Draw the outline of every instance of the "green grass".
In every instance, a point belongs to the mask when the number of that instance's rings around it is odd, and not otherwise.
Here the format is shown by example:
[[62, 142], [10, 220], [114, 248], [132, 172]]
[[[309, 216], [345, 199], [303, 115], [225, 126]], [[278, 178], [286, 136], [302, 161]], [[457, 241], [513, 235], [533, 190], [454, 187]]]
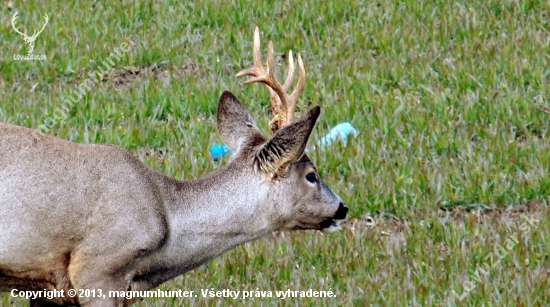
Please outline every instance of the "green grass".
[[[220, 142], [215, 125], [216, 102], [223, 90], [232, 90], [248, 108], [264, 130], [268, 132], [268, 96], [263, 86], [246, 86], [233, 75], [251, 64], [253, 27], [260, 26], [263, 52], [269, 40], [273, 40], [278, 58], [290, 49], [303, 55], [308, 79], [297, 109], [300, 113], [318, 104], [323, 110], [312, 140], [318, 140], [339, 122], [350, 121], [361, 133], [345, 147], [337, 144], [332, 149], [311, 154], [324, 180], [349, 204], [351, 217], [380, 213], [409, 221], [393, 247], [394, 236], [385, 236], [378, 228], [358, 227], [327, 236], [314, 232], [300, 233], [277, 239], [268, 238], [244, 245], [207, 264], [161, 286], [165, 289], [199, 290], [208, 288], [241, 290], [332, 289], [338, 297], [330, 299], [250, 299], [243, 301], [198, 298], [177, 300], [145, 299], [140, 306], [237, 306], [362, 306], [540, 306], [549, 305], [547, 240], [550, 236], [546, 209], [541, 210], [541, 222], [460, 302], [451, 292], [463, 293], [463, 282], [470, 279], [485, 257], [514, 233], [516, 226], [494, 221], [480, 224], [467, 218], [462, 226], [444, 223], [437, 217], [439, 208], [463, 208], [476, 204], [504, 209], [536, 198], [546, 206], [550, 195], [550, 115], [540, 111], [539, 105], [550, 106], [550, 5], [548, 1], [353, 1], [251, 2], [239, 0], [194, 2], [160, 0], [145, 5], [129, 1], [79, 2], [36, 1], [16, 2], [20, 27], [31, 32], [40, 26], [45, 13], [51, 19], [36, 41], [34, 54], [47, 54], [47, 61], [13, 61], [13, 54], [26, 54], [22, 38], [11, 29], [11, 12], [3, 2], [0, 8], [0, 120], [37, 129], [57, 110], [76, 87], [128, 37], [137, 40], [137, 46], [115, 63], [118, 72], [129, 66], [140, 68], [163, 64], [168, 75], [161, 79], [152, 73], [118, 90], [111, 81], [96, 85], [47, 132], [75, 142], [116, 144], [128, 150], [152, 167], [178, 179], [198, 178], [223, 166], [208, 157], [208, 146]], [[4, 295], [1, 302], [5, 305], [20, 305]], [[284, 59], [278, 73], [283, 76]]]

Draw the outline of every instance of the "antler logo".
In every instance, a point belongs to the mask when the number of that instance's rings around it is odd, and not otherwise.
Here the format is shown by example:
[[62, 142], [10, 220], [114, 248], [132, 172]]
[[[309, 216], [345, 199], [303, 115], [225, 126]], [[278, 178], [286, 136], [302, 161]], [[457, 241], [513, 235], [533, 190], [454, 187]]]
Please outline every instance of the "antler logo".
[[33, 52], [34, 48], [34, 44], [38, 36], [44, 29], [48, 23], [49, 18], [47, 14], [45, 14], [44, 19], [45, 17], [45, 22], [41, 30], [37, 32], [35, 31], [33, 35], [32, 36], [28, 36], [26, 30], [23, 34], [16, 26], [16, 20], [19, 16], [19, 12], [16, 11], [12, 18], [11, 22], [14, 29], [18, 34], [22, 35], [24, 40], [27, 45], [27, 51], [29, 55]]

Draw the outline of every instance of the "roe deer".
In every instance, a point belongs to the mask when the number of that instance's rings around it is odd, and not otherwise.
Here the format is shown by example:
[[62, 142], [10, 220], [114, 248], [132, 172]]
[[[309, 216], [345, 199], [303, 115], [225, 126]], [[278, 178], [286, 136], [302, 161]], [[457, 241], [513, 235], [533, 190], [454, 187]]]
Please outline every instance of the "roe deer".
[[[320, 107], [315, 107], [297, 121], [290, 121], [298, 96], [304, 86], [305, 74], [303, 63], [298, 54], [299, 82], [291, 95], [286, 94], [294, 78], [294, 61], [290, 52], [288, 78], [282, 86], [273, 75], [273, 48], [270, 42], [266, 69], [260, 64], [259, 33], [257, 27], [254, 36], [254, 67], [237, 74], [254, 76], [246, 83], [263, 82], [269, 90], [275, 117], [271, 123], [272, 135], [269, 139], [261, 134], [253, 118], [232, 93], [225, 90], [218, 101], [217, 125], [221, 138], [235, 153], [231, 161], [217, 171], [197, 180], [179, 181], [168, 177], [148, 167], [123, 149], [111, 145], [77, 144], [21, 127], [0, 122], [0, 291], [23, 290], [64, 290], [64, 297], [31, 299], [31, 304], [38, 306], [75, 305], [86, 306], [128, 306], [133, 300], [108, 296], [110, 291], [147, 290], [203, 264], [230, 249], [275, 230], [288, 229], [314, 229], [330, 231], [338, 227], [334, 220], [345, 219], [348, 210], [339, 197], [320, 179], [315, 166], [304, 153], [305, 146], [320, 112]], [[104, 295], [97, 297], [68, 297], [69, 289], [95, 289]]]

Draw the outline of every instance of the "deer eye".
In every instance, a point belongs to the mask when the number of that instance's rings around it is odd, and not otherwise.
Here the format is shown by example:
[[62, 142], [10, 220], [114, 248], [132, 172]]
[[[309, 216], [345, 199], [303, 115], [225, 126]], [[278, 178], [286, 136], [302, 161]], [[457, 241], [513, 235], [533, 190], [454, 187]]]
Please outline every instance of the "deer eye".
[[317, 182], [317, 178], [316, 174], [312, 172], [313, 173], [308, 173], [306, 176], [306, 180], [307, 180], [311, 183], [315, 183]]

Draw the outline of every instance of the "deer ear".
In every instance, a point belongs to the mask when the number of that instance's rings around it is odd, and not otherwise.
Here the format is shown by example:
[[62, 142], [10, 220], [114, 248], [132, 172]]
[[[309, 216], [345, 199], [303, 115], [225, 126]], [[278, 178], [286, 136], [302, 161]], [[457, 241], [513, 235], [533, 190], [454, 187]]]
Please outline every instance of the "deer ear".
[[274, 178], [280, 171], [285, 169], [288, 164], [297, 160], [303, 155], [308, 139], [320, 113], [320, 106], [315, 107], [297, 121], [290, 124], [277, 131], [270, 140], [265, 143], [259, 150], [256, 155], [256, 164], [259, 169]]
[[221, 96], [218, 103], [217, 124], [219, 133], [222, 140], [231, 150], [238, 152], [247, 140], [256, 135], [261, 135], [253, 118], [245, 108], [232, 93], [228, 91], [224, 91]]

